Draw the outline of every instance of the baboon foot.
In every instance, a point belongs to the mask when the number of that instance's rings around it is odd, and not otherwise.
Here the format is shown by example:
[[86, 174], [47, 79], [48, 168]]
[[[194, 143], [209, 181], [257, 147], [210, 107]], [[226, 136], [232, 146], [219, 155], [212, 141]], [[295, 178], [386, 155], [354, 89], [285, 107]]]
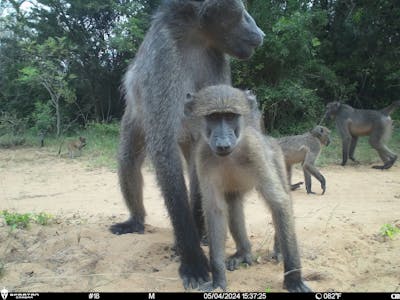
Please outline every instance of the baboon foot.
[[181, 255], [181, 264], [179, 268], [179, 273], [182, 280], [184, 288], [187, 289], [189, 288], [196, 289], [203, 285], [206, 282], [210, 281], [209, 272], [209, 268], [208, 261], [200, 247], [198, 251], [194, 251], [190, 253], [191, 258], [188, 258], [186, 264], [182, 259]]
[[293, 184], [291, 185], [291, 189], [292, 191], [297, 189], [301, 187], [300, 186], [304, 183], [302, 182], [297, 182], [299, 183]]
[[375, 165], [376, 166], [372, 166], [372, 168], [377, 169], [378, 169], [382, 170], [391, 168], [396, 160], [397, 160], [397, 156], [392, 159], [388, 161], [381, 166]]
[[290, 274], [290, 273], [285, 275], [285, 277], [283, 287], [287, 289], [290, 292], [312, 292], [312, 290], [305, 284], [300, 276], [299, 272], [295, 272]]
[[242, 263], [249, 265], [251, 265], [253, 260], [252, 257], [251, 253], [247, 252], [248, 253], [236, 253], [228, 258], [225, 263], [226, 265], [226, 269], [233, 271], [238, 269]]
[[361, 163], [353, 157], [349, 157], [354, 163], [358, 165], [359, 164]]
[[396, 156], [384, 164], [382, 169], [387, 169], [391, 168], [397, 159], [397, 156]]
[[137, 232], [135, 233], [143, 234], [144, 232], [144, 224], [133, 217], [130, 217], [127, 221], [119, 223], [114, 224], [110, 226], [110, 231], [114, 234], [118, 235]]
[[311, 191], [307, 191], [307, 194], [316, 194], [316, 193], [310, 190]]

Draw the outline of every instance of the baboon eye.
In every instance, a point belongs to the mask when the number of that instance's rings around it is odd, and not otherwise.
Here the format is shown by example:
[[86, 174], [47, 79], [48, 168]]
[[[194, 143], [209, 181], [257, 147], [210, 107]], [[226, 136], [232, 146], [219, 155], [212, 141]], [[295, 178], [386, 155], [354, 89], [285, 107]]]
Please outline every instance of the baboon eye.
[[237, 114], [231, 113], [226, 113], [225, 115], [224, 113], [224, 118], [229, 121], [230, 121], [234, 120], [237, 116]]
[[212, 121], [216, 121], [220, 119], [221, 118], [220, 114], [216, 113], [214, 113], [206, 116], [207, 120]]

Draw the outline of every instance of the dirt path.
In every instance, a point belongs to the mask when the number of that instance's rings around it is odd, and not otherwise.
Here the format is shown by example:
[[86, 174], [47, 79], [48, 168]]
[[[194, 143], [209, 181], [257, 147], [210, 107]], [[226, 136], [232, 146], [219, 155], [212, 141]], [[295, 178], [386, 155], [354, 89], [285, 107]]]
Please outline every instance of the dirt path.
[[[183, 287], [177, 273], [178, 263], [170, 248], [173, 240], [170, 223], [152, 173], [145, 168], [145, 205], [147, 210], [146, 233], [142, 235], [130, 234], [117, 237], [108, 232], [108, 226], [115, 222], [125, 220], [128, 215], [120, 194], [116, 173], [103, 169], [89, 169], [83, 164], [84, 156], [78, 160], [62, 159], [34, 149], [0, 150], [0, 210], [13, 210], [21, 213], [32, 212], [47, 212], [57, 217], [50, 226], [33, 225], [27, 230], [15, 230], [10, 232], [4, 221], [0, 221], [0, 263], [4, 264], [0, 286], [13, 291], [182, 291]], [[389, 241], [378, 236], [381, 226], [387, 223], [400, 224], [400, 168], [398, 164], [391, 169], [383, 172], [372, 169], [368, 166], [331, 166], [321, 169], [327, 180], [327, 193], [323, 196], [306, 194], [304, 188], [293, 192], [296, 227], [302, 259], [303, 272], [313, 290], [358, 291], [400, 291], [400, 235]], [[232, 291], [282, 291], [283, 266], [270, 261], [267, 256], [273, 248], [273, 232], [270, 214], [256, 194], [252, 193], [248, 197], [245, 207], [249, 234], [257, 261], [253, 266], [228, 273], [228, 289]], [[227, 254], [234, 253], [234, 244], [229, 237], [227, 244]], [[302, 179], [302, 172], [294, 171], [294, 181]], [[313, 190], [320, 193], [319, 186], [313, 179]]]

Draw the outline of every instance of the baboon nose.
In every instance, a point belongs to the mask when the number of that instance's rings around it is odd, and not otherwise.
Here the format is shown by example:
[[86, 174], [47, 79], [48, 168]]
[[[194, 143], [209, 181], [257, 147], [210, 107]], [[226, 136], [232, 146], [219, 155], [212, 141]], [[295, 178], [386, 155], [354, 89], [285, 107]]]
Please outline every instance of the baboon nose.
[[231, 147], [228, 145], [218, 145], [216, 148], [216, 150], [217, 154], [221, 156], [225, 156], [231, 153]]

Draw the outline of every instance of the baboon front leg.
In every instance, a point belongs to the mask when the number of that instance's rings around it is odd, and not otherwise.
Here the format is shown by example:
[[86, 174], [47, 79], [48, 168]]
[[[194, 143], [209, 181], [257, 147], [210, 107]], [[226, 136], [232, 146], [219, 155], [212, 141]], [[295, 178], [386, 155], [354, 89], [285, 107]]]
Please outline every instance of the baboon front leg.
[[351, 137], [347, 136], [345, 137], [343, 137], [342, 144], [342, 161], [341, 165], [344, 166], [346, 165], [349, 155], [349, 151], [351, 139]]
[[199, 236], [203, 245], [208, 245], [207, 231], [206, 228], [202, 204], [202, 198], [196, 171], [194, 164], [194, 160], [188, 164], [191, 164], [189, 172], [190, 172], [190, 193], [192, 213], [194, 218], [197, 230], [198, 230]]
[[142, 194], [143, 186], [143, 181], [141, 169], [145, 156], [145, 144], [143, 131], [136, 121], [127, 122], [124, 118], [122, 122], [118, 162], [119, 162], [118, 171], [120, 185], [123, 196], [130, 213], [130, 218], [124, 222], [115, 224], [110, 227], [111, 232], [115, 234], [123, 234], [136, 232], [141, 234], [144, 233], [144, 226], [145, 210], [143, 204], [143, 198]]
[[177, 136], [176, 136], [179, 131], [174, 128], [175, 124], [168, 124], [164, 122], [154, 122], [154, 118], [145, 120], [146, 138], [146, 149], [153, 163], [158, 184], [161, 190], [174, 231], [174, 235], [181, 264], [179, 268], [179, 273], [182, 279], [184, 288], [196, 288], [203, 283], [209, 280], [208, 267], [208, 262], [200, 245], [200, 240], [191, 211], [183, 171], [183, 166]]
[[303, 282], [301, 271], [301, 265], [297, 242], [294, 225], [294, 220], [290, 195], [284, 191], [283, 187], [272, 184], [278, 182], [279, 178], [273, 178], [273, 172], [269, 172], [266, 178], [270, 178], [271, 181], [262, 185], [260, 191], [271, 208], [275, 230], [278, 242], [276, 247], [279, 247], [283, 258], [284, 266], [284, 287], [291, 292], [311, 292], [310, 288]]
[[354, 157], [354, 154], [358, 139], [358, 137], [354, 136], [352, 136], [350, 144], [349, 154], [349, 158], [354, 162], [359, 163]]
[[303, 165], [303, 170], [305, 182], [306, 190], [308, 194], [314, 194], [316, 193], [312, 192], [311, 187], [312, 183], [311, 185], [311, 176], [309, 172], [304, 167]]
[[242, 196], [236, 193], [226, 195], [228, 205], [229, 225], [230, 231], [235, 242], [236, 246], [236, 253], [228, 258], [226, 261], [226, 268], [231, 271], [238, 269], [241, 263], [245, 263], [251, 265], [252, 263], [251, 245], [247, 235], [244, 215], [243, 208]]

